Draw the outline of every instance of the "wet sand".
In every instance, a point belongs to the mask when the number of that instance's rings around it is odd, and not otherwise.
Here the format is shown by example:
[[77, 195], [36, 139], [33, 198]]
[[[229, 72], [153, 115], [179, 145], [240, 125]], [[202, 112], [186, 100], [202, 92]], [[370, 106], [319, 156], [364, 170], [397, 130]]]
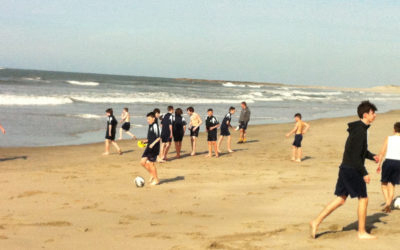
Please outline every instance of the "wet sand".
[[[0, 155], [0, 249], [397, 249], [400, 242], [400, 210], [395, 210], [389, 215], [379, 212], [383, 199], [375, 163], [367, 160], [367, 168], [372, 178], [368, 188], [370, 200], [368, 212], [367, 227], [379, 239], [368, 241], [357, 240], [357, 199], [350, 200], [326, 219], [320, 227], [317, 239], [310, 239], [308, 232], [308, 222], [315, 217], [333, 197], [333, 193], [347, 133], [347, 123], [357, 119], [356, 116], [312, 121], [309, 133], [305, 135], [303, 145], [305, 160], [301, 163], [291, 163], [290, 158], [292, 138], [286, 140], [285, 135], [294, 124], [250, 126], [248, 132], [248, 143], [241, 145], [233, 143], [234, 154], [227, 153], [224, 141], [222, 149], [224, 153], [220, 158], [206, 158], [206, 136], [202, 133], [199, 139], [198, 155], [191, 158], [189, 136], [185, 137], [183, 144], [183, 158], [157, 165], [162, 185], [152, 187], [136, 188], [133, 181], [136, 176], [142, 176], [147, 180], [149, 176], [139, 163], [143, 149], [138, 148], [135, 141], [123, 141], [119, 143], [125, 153], [120, 157], [115, 151], [109, 156], [102, 156], [104, 143], [74, 146], [31, 148], [0, 148]], [[379, 115], [370, 129], [369, 139], [370, 151], [377, 153], [387, 135], [392, 134], [392, 124], [399, 120], [400, 110]], [[235, 131], [233, 137], [235, 143], [239, 133]], [[170, 158], [175, 154], [172, 147]]]

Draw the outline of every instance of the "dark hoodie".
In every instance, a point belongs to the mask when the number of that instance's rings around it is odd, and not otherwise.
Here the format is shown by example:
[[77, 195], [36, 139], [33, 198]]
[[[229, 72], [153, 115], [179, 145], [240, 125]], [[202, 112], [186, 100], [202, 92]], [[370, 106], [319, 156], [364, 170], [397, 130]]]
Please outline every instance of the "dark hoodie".
[[364, 165], [366, 159], [374, 160], [375, 155], [368, 151], [367, 135], [367, 131], [370, 126], [371, 125], [367, 125], [361, 121], [357, 121], [348, 124], [348, 129], [349, 135], [346, 142], [345, 149], [343, 156], [342, 166], [347, 167], [351, 167], [357, 170], [362, 176], [369, 175]]

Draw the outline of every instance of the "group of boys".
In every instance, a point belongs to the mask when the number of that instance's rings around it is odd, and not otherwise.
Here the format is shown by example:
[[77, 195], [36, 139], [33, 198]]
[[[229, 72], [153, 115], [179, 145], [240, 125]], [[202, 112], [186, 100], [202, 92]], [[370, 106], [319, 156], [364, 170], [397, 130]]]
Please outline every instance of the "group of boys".
[[[180, 158], [181, 147], [187, 124], [182, 114], [182, 109], [179, 108], [174, 111], [173, 105], [167, 107], [168, 112], [161, 116], [161, 111], [157, 108], [147, 114], [148, 131], [147, 135], [147, 139], [141, 142], [147, 144], [146, 148], [142, 156], [141, 165], [147, 169], [151, 176], [149, 181], [151, 185], [155, 185], [159, 184], [159, 180], [155, 166], [155, 162], [166, 163], [169, 150], [173, 139], [175, 143], [176, 153], [175, 158]], [[208, 153], [205, 157], [212, 157], [212, 149], [216, 157], [219, 157], [221, 144], [224, 138], [227, 137], [227, 149], [230, 154], [234, 151], [231, 148], [231, 138], [229, 129], [232, 128], [231, 123], [232, 116], [236, 110], [234, 107], [230, 107], [229, 112], [225, 115], [221, 125], [213, 113], [213, 109], [208, 109], [205, 121], [208, 145]], [[203, 122], [199, 114], [195, 113], [193, 107], [187, 107], [187, 113], [190, 118], [189, 126], [191, 145], [192, 150], [190, 154], [192, 156], [196, 155], [196, 146], [200, 128]], [[107, 125], [105, 146], [106, 150], [104, 154], [108, 156], [111, 143], [121, 155], [122, 152], [115, 140], [116, 128], [118, 123], [113, 114], [112, 108], [106, 110], [107, 120]], [[239, 120], [240, 138], [238, 143], [246, 143], [245, 134], [250, 117], [250, 111], [245, 102], [241, 102], [242, 112]], [[130, 123], [128, 109], [125, 107], [121, 116], [123, 124], [120, 131], [120, 140], [122, 137], [122, 130], [128, 133], [131, 137], [137, 139], [134, 135], [129, 132]], [[220, 137], [217, 144], [217, 128], [221, 128]]]

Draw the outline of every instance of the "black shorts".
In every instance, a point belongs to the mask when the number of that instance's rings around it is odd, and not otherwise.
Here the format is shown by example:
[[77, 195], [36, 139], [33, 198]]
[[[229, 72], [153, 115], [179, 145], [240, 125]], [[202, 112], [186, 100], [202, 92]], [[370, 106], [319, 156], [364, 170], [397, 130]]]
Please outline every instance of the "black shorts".
[[398, 160], [386, 159], [383, 164], [382, 166], [381, 181], [383, 183], [390, 183], [394, 185], [396, 185], [400, 184], [400, 161]]
[[142, 156], [142, 158], [146, 158], [151, 162], [156, 162], [157, 158], [158, 154], [159, 156], [160, 147], [160, 143], [157, 143], [153, 148], [149, 148], [149, 144], [146, 148]]
[[242, 120], [239, 124], [239, 129], [241, 129], [246, 130], [247, 128], [248, 122], [243, 122]]
[[162, 143], [167, 143], [172, 141], [172, 138], [170, 136], [170, 131], [169, 129], [161, 133], [161, 139]]
[[292, 145], [299, 148], [301, 147], [301, 143], [303, 138], [303, 135], [301, 134], [296, 134], [295, 137], [294, 141]]
[[220, 135], [223, 136], [230, 136], [230, 132], [228, 127], [221, 127], [221, 130]]
[[340, 167], [335, 191], [335, 195], [340, 196], [346, 196], [346, 198], [349, 194], [351, 198], [364, 198], [368, 197], [367, 194], [367, 189], [366, 184], [361, 173], [360, 173], [355, 169], [351, 167], [342, 164]]
[[184, 136], [183, 133], [174, 132], [173, 137], [175, 142], [180, 142], [182, 141]]
[[126, 131], [129, 131], [130, 129], [130, 122], [125, 122], [122, 126], [121, 128]]
[[208, 131], [208, 134], [207, 141], [217, 141], [217, 129], [212, 129], [214, 130]]
[[115, 140], [116, 131], [114, 130], [111, 131], [111, 136], [110, 136], [108, 131], [106, 131], [105, 139], [113, 141]]
[[190, 129], [190, 136], [193, 137], [198, 137], [200, 128], [199, 126], [197, 129], [193, 130], [193, 128]]

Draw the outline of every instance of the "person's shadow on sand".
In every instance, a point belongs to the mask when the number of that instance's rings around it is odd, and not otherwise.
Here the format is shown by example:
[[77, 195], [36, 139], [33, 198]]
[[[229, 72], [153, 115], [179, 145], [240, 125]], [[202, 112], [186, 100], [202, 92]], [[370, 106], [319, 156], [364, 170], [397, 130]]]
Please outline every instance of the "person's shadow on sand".
[[[384, 217], [388, 216], [388, 214], [379, 212], [369, 216], [367, 216], [366, 221], [366, 230], [369, 234], [371, 231], [371, 230], [377, 228], [375, 225], [377, 223], [381, 223], [386, 224], [386, 222], [381, 221], [381, 218]], [[324, 235], [350, 231], [354, 230], [358, 230], [358, 220], [344, 227], [343, 228], [341, 231], [328, 231], [320, 233], [316, 235], [316, 238], [318, 238]]]
[[185, 180], [185, 177], [183, 176], [177, 176], [173, 178], [163, 179], [160, 180], [159, 185], [160, 185], [173, 182]]
[[0, 157], [0, 162], [8, 161], [13, 160], [22, 159], [27, 160], [28, 157], [26, 156], [14, 156], [16, 157], [1, 158]]

